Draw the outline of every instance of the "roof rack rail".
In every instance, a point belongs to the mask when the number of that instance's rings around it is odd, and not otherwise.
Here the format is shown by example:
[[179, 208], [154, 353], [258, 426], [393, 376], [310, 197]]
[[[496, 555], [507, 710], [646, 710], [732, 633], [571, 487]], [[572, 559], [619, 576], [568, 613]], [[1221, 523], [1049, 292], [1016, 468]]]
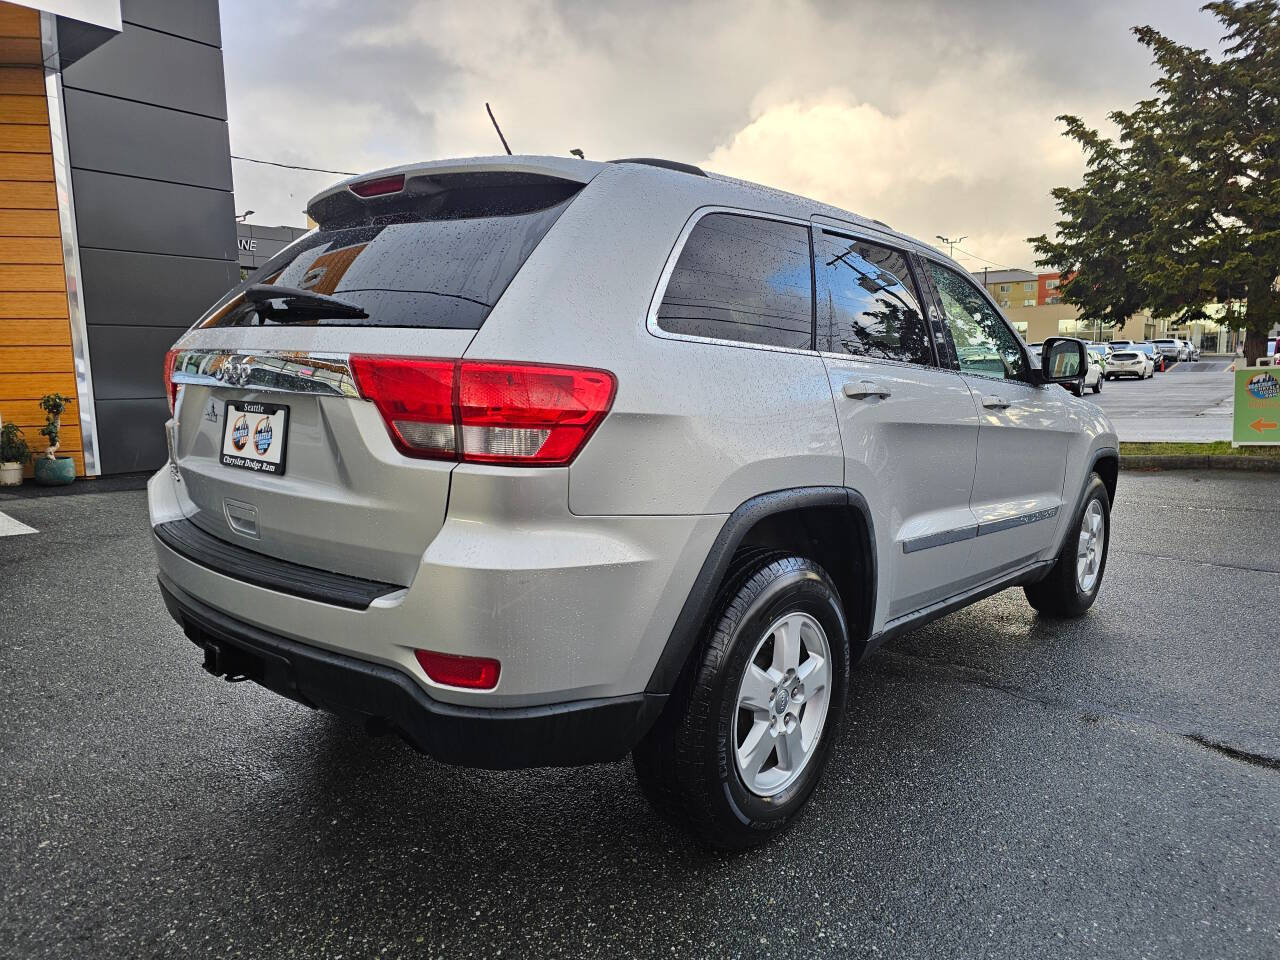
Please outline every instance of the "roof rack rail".
[[634, 157], [636, 158], [621, 158], [609, 161], [611, 163], [627, 163], [647, 165], [698, 176], [707, 177], [706, 172], [694, 165], [658, 158]]

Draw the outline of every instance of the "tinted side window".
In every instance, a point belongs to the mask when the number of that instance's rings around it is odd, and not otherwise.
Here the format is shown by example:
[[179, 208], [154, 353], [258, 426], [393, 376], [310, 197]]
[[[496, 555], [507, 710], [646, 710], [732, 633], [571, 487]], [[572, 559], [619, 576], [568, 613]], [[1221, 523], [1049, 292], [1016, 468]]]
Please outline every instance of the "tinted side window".
[[829, 318], [831, 343], [830, 350], [854, 355], [932, 365], [933, 359], [929, 335], [921, 307], [913, 288], [906, 257], [903, 253], [874, 243], [819, 233], [815, 240], [815, 261], [819, 275], [819, 288], [824, 314]]
[[971, 282], [949, 268], [928, 260], [928, 267], [941, 298], [947, 323], [954, 341], [962, 372], [1007, 379], [1025, 379], [1027, 372], [1025, 359], [1017, 338], [996, 311]]
[[658, 312], [658, 324], [663, 331], [749, 343], [805, 349], [812, 347], [812, 305], [809, 236], [807, 227], [741, 215], [710, 214], [697, 221], [677, 261]]

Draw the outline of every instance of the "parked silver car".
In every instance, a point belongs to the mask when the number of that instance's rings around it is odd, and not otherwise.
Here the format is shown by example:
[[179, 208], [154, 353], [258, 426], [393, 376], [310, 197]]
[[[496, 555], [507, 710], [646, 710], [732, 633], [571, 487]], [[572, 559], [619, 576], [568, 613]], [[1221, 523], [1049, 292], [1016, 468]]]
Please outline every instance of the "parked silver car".
[[955, 261], [883, 224], [805, 199], [660, 160], [597, 161], [518, 156], [415, 164], [345, 181], [313, 198], [307, 212], [319, 224], [216, 304], [177, 344], [168, 359], [170, 463], [149, 481], [149, 501], [164, 600], [215, 676], [251, 679], [296, 701], [362, 719], [447, 762], [500, 768], [604, 762], [630, 754], [651, 802], [710, 844], [733, 849], [764, 842], [798, 814], [818, 781], [843, 719], [850, 668], [888, 638], [1013, 585], [1045, 616], [1079, 616], [1094, 602], [1104, 573], [1118, 459], [1116, 437], [1102, 411], [1054, 385], [1080, 383], [1086, 363], [1081, 341], [1052, 337], [1035, 365], [995, 304]]
[[1168, 363], [1176, 362], [1186, 358], [1186, 351], [1181, 341], [1175, 338], [1162, 338], [1151, 341]]

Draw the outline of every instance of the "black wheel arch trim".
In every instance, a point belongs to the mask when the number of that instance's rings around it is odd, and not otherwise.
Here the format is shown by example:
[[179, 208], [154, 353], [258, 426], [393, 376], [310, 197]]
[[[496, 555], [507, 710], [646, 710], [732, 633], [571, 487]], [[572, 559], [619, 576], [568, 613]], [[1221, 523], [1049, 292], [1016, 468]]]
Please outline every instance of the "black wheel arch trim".
[[[813, 507], [845, 507], [855, 509], [861, 516], [867, 534], [863, 549], [868, 566], [869, 594], [874, 604], [877, 593], [878, 567], [875, 530], [869, 505], [861, 493], [854, 489], [841, 486], [811, 486], [772, 491], [748, 499], [729, 515], [712, 545], [683, 605], [664, 648], [645, 688], [647, 693], [667, 694], [673, 689], [698, 641], [720, 586], [738, 549], [752, 528], [769, 516]], [[870, 613], [869, 622], [874, 622], [874, 609]]]
[[[1118, 476], [1119, 454], [1117, 447], [1099, 447], [1091, 454], [1088, 468], [1084, 473], [1080, 487], [1075, 499], [1065, 528], [1056, 545], [1054, 556], [1058, 555], [1075, 528], [1094, 474], [1098, 473], [1108, 491], [1110, 502], [1114, 506], [1116, 489], [1097, 469], [1099, 462], [1103, 460], [1114, 460]], [[1044, 570], [1044, 576], [1051, 570], [1051, 565]]]

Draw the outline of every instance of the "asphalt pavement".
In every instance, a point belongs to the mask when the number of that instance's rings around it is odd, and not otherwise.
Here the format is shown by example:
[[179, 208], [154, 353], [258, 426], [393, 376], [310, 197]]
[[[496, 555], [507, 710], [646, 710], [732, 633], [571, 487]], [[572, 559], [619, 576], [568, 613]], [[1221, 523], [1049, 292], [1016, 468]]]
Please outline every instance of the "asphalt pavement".
[[1269, 475], [1204, 472], [1121, 476], [1107, 575], [1095, 610], [1074, 623], [1039, 620], [1017, 590], [999, 595], [896, 641], [856, 673], [848, 722], [809, 812], [780, 842], [739, 857], [706, 853], [654, 817], [639, 796], [630, 764], [505, 773], [450, 768], [252, 686], [212, 680], [161, 607], [141, 491], [0, 501], [0, 510], [39, 533], [0, 538], [0, 956], [7, 957], [891, 957], [1274, 957], [1280, 954], [1280, 524], [1280, 480]]
[[1155, 441], [1206, 442], [1231, 439], [1234, 377], [1230, 370], [1231, 358], [1211, 357], [1200, 361], [1179, 363], [1147, 380], [1128, 379], [1105, 381], [1099, 394], [1086, 392], [1085, 396], [1103, 408], [1111, 418], [1120, 441], [1151, 442]]

